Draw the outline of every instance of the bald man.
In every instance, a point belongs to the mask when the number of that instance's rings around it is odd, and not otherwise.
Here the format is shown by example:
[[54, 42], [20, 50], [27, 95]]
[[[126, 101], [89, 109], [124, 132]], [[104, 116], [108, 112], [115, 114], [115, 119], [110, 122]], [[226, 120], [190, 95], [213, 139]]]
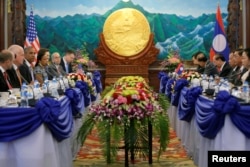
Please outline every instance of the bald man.
[[14, 57], [13, 63], [13, 67], [11, 69], [7, 70], [8, 75], [9, 73], [10, 80], [12, 84], [13, 88], [21, 88], [22, 82], [22, 77], [19, 71], [18, 67], [22, 65], [24, 60], [24, 50], [21, 46], [17, 45], [11, 45], [8, 49], [9, 51], [13, 53]]

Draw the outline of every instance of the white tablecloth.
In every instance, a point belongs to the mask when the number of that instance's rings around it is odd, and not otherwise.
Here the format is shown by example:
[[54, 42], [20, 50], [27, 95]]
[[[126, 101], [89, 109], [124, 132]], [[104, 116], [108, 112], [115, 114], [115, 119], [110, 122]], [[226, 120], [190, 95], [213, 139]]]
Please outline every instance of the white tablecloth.
[[183, 145], [187, 151], [188, 155], [193, 158], [195, 164], [199, 167], [207, 167], [208, 157], [208, 151], [216, 150], [217, 151], [222, 150], [226, 150], [230, 151], [235, 150], [250, 150], [250, 141], [232, 122], [228, 114], [225, 118], [225, 122], [223, 127], [218, 133], [214, 139], [209, 139], [202, 136], [198, 131], [197, 126], [195, 120], [195, 114], [190, 123], [188, 122], [182, 121], [178, 119], [178, 112], [176, 107], [170, 106], [168, 113], [170, 120], [171, 125], [177, 133], [177, 136], [180, 138]]
[[75, 141], [76, 135], [82, 123], [81, 119], [76, 119], [78, 120], [74, 120], [74, 130], [72, 133], [71, 137], [59, 142], [53, 138], [49, 129], [43, 124], [31, 134], [27, 136], [11, 142], [0, 142], [0, 167], [72, 167], [72, 160], [76, 155], [80, 148], [80, 144]]

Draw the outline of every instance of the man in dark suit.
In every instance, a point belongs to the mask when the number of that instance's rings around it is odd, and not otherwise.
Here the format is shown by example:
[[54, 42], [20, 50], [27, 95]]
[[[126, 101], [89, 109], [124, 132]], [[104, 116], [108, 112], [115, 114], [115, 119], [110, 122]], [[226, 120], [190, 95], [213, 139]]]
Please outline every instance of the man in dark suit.
[[219, 71], [219, 77], [228, 78], [229, 73], [230, 75], [231, 68], [229, 64], [227, 63], [225, 58], [222, 54], [218, 53], [216, 53], [213, 58], [213, 62], [218, 69]]
[[58, 77], [67, 75], [67, 73], [65, 72], [60, 64], [61, 62], [61, 58], [59, 53], [57, 52], [56, 52], [52, 54], [51, 57], [51, 63], [48, 67], [46, 71], [47, 71], [48, 75], [48, 77], [50, 80], [54, 78], [52, 77]]
[[243, 49], [238, 49], [234, 51], [234, 60], [236, 65], [235, 69], [234, 74], [230, 76], [230, 80], [229, 80], [233, 85], [238, 86], [242, 85], [241, 76], [242, 78], [243, 74], [248, 70], [243, 66], [242, 65], [242, 57]]
[[62, 57], [61, 65], [64, 71], [68, 74], [68, 73], [72, 73], [73, 72], [72, 65], [73, 60], [74, 62], [75, 56], [75, 52], [71, 50], [68, 50], [65, 54], [63, 58]]
[[7, 49], [14, 54], [14, 56], [13, 65], [11, 69], [7, 70], [8, 76], [9, 74], [11, 85], [12, 83], [13, 88], [21, 88], [22, 82], [22, 78], [19, 70], [18, 67], [23, 64], [24, 58], [24, 50], [21, 46], [17, 45], [12, 45]]
[[35, 61], [35, 53], [36, 55], [35, 49], [31, 46], [24, 48], [24, 56], [25, 58], [23, 63], [19, 68], [20, 73], [22, 76], [22, 80], [28, 84], [33, 84], [34, 82], [34, 76], [32, 63]]
[[202, 52], [198, 52], [200, 53], [197, 55], [197, 59], [198, 65], [203, 68], [204, 68], [204, 70], [203, 74], [207, 74], [205, 75], [210, 76], [218, 75], [219, 73], [215, 65], [207, 59], [206, 55]]
[[6, 72], [6, 70], [11, 69], [12, 67], [13, 62], [14, 58], [13, 54], [10, 51], [6, 50], [2, 50], [0, 53], [0, 86], [1, 84], [0, 88], [0, 92], [4, 92], [7, 91], [12, 88], [12, 84], [11, 86], [10, 80]]

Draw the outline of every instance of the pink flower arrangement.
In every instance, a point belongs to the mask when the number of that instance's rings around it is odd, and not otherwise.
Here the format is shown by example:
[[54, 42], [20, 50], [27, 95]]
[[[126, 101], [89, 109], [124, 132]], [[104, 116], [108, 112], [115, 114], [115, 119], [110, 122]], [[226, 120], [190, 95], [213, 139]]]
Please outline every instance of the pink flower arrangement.
[[179, 63], [181, 63], [179, 52], [179, 50], [177, 49], [173, 49], [170, 45], [168, 48], [168, 54], [164, 60], [160, 63], [160, 67], [164, 69], [162, 70], [166, 70], [168, 72], [174, 72], [177, 67]]
[[94, 114], [94, 120], [98, 121], [106, 119], [108, 121], [112, 124], [117, 119], [120, 123], [127, 124], [128, 119], [135, 118], [133, 119], [141, 120], [145, 118], [150, 118], [148, 117], [154, 118], [154, 114], [157, 112], [163, 112], [163, 111], [157, 100], [158, 95], [151, 90], [148, 85], [142, 77], [134, 76], [126, 76], [128, 77], [123, 77], [117, 81], [114, 85], [114, 87], [111, 91], [107, 93], [99, 104], [92, 105], [90, 108], [90, 114]]

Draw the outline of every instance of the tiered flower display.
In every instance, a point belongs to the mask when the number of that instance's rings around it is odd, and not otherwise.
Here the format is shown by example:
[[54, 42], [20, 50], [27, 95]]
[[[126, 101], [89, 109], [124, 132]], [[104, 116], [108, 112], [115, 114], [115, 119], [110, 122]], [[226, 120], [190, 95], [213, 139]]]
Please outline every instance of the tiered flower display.
[[[100, 138], [104, 145], [106, 155], [110, 153], [114, 154], [110, 157], [115, 157], [119, 143], [124, 139], [124, 136], [133, 136], [136, 138], [133, 142], [125, 137], [125, 140], [129, 140], [130, 146], [134, 145], [142, 147], [148, 142], [146, 137], [148, 132], [144, 128], [148, 128], [148, 123], [151, 122], [154, 130], [154, 134], [159, 135], [160, 141], [160, 147], [159, 154], [166, 149], [168, 141], [168, 118], [166, 112], [168, 105], [168, 103], [164, 95], [160, 95], [154, 92], [148, 85], [142, 77], [136, 76], [127, 76], [119, 79], [114, 84], [101, 99], [100, 103], [93, 105], [89, 108], [89, 112], [79, 132], [78, 137], [83, 143], [88, 133], [90, 133], [94, 125], [97, 126]], [[144, 156], [147, 153], [141, 150]], [[112, 141], [111, 144], [106, 141]], [[109, 139], [111, 140], [107, 140], [107, 134]], [[124, 130], [127, 131], [124, 135]]]

